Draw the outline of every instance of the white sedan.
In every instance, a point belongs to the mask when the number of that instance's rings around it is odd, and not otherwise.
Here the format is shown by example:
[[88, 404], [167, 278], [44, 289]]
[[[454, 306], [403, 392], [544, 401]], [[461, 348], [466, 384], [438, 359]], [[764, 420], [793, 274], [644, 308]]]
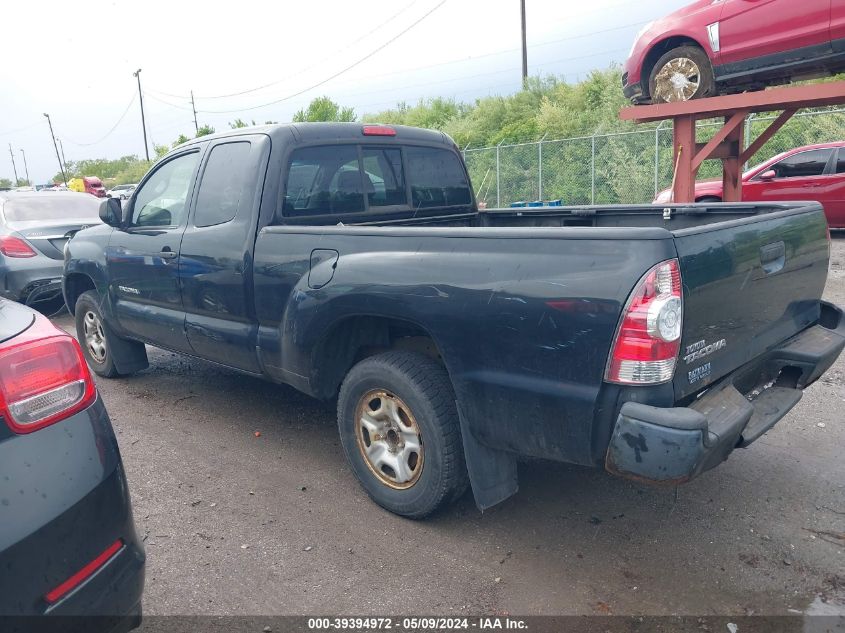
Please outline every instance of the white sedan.
[[106, 192], [106, 196], [125, 200], [131, 196], [138, 184], [123, 184], [114, 186], [113, 188]]

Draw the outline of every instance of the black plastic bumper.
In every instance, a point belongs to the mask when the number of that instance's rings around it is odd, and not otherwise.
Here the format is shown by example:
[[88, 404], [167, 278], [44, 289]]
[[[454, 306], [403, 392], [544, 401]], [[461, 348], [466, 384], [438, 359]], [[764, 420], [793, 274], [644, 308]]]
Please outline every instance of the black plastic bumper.
[[643, 103], [648, 101], [644, 94], [643, 88], [641, 82], [637, 82], [623, 85], [623, 92], [625, 97], [636, 104]]
[[801, 332], [753, 363], [727, 376], [689, 406], [664, 409], [632, 402], [625, 403], [621, 408], [606, 456], [605, 464], [608, 472], [640, 481], [673, 485], [686, 482], [723, 462], [735, 448], [744, 448], [767, 432], [800, 401], [804, 389], [824, 374], [836, 360], [845, 347], [845, 316], [840, 308], [823, 302], [819, 323]]

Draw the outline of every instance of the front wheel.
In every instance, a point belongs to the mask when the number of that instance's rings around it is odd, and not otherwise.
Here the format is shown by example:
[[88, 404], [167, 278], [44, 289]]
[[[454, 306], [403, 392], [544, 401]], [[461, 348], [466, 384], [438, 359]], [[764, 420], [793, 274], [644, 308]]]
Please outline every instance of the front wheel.
[[464, 492], [468, 483], [454, 393], [447, 372], [440, 364], [421, 354], [406, 352], [389, 352], [365, 359], [352, 368], [341, 387], [338, 403], [338, 423], [341, 440], [348, 462], [365, 491], [377, 504], [394, 513], [416, 519], [425, 517]]
[[97, 375], [107, 378], [111, 378], [132, 373], [137, 370], [146, 367], [146, 353], [143, 343], [121, 339], [112, 333], [106, 324], [99, 306], [99, 298], [96, 291], [86, 291], [77, 300], [74, 311], [77, 337], [89, 366]]
[[649, 92], [653, 103], [661, 103], [682, 102], [716, 95], [715, 79], [712, 65], [704, 50], [694, 46], [682, 46], [669, 51], [659, 58], [651, 72], [649, 80]]

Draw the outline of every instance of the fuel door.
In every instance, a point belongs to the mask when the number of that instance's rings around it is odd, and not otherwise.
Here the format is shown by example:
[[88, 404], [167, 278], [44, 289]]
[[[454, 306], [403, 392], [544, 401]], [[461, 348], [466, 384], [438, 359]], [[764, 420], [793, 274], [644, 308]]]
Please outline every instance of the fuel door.
[[320, 289], [329, 283], [332, 279], [338, 262], [339, 254], [337, 251], [328, 249], [314, 249], [311, 254], [308, 282], [309, 287], [313, 289]]

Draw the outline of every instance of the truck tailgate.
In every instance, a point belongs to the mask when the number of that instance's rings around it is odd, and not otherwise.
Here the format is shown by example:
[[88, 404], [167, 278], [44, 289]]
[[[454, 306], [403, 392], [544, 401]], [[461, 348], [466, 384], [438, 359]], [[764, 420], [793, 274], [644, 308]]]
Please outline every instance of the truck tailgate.
[[674, 380], [675, 398], [679, 400], [697, 392], [776, 346], [818, 320], [820, 315], [820, 300], [825, 285], [829, 259], [827, 224], [820, 204], [809, 204], [804, 207], [672, 232], [679, 258], [684, 291], [684, 321], [680, 359]]

